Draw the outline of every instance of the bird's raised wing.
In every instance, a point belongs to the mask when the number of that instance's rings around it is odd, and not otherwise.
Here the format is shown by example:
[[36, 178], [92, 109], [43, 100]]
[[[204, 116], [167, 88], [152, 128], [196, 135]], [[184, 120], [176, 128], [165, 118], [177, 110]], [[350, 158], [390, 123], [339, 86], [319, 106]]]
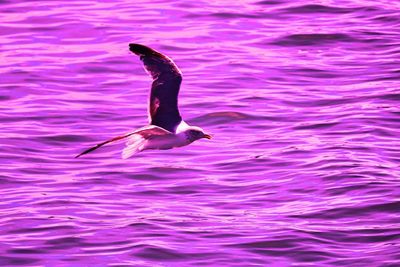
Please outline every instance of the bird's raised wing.
[[181, 72], [172, 60], [168, 57], [146, 46], [138, 44], [129, 44], [130, 51], [139, 56], [146, 70], [151, 76], [153, 80], [150, 96], [149, 109], [150, 124], [158, 126], [174, 133], [182, 120], [178, 108], [178, 95], [182, 78]]

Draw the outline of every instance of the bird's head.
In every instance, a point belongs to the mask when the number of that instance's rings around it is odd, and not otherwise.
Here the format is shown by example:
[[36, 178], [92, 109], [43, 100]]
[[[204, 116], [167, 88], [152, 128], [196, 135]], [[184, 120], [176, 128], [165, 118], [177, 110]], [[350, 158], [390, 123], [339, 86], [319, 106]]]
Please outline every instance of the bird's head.
[[199, 127], [190, 126], [186, 131], [185, 130], [187, 138], [192, 142], [202, 138], [211, 139], [212, 137], [211, 135], [204, 133], [203, 129], [202, 129]]

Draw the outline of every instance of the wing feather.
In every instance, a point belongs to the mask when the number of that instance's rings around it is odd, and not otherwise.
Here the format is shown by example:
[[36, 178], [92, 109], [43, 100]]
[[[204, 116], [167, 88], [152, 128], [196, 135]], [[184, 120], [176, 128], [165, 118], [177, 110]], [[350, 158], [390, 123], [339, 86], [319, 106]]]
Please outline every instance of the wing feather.
[[170, 58], [146, 46], [138, 44], [130, 44], [130, 51], [140, 56], [140, 58], [144, 65], [146, 71], [150, 74], [153, 79], [150, 96], [149, 106], [150, 124], [158, 126], [171, 132], [175, 132], [177, 127], [182, 120], [178, 107], [178, 95], [182, 79], [182, 75], [180, 70]]
[[172, 134], [172, 133], [164, 129], [157, 126], [151, 125], [149, 125], [141, 128], [133, 132], [120, 136], [118, 136], [98, 144], [84, 151], [76, 156], [74, 157], [77, 158], [91, 152], [107, 144], [112, 143], [125, 138], [128, 138], [127, 144], [125, 145], [130, 146], [138, 140], [144, 141], [151, 137], [151, 136], [160, 135]]

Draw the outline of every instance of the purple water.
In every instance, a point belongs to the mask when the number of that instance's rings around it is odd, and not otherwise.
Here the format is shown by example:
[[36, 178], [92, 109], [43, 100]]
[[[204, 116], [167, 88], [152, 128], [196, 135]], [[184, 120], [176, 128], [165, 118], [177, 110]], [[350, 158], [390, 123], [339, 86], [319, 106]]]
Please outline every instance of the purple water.
[[[0, 187], [0, 266], [386, 266], [400, 266], [400, 110], [399, 106], [400, 54], [400, 2], [380, 0], [370, 1], [308, 1], [276, 0], [258, 1], [6, 1], [0, 3], [0, 96], [1, 104]], [[151, 83], [138, 58], [127, 50], [130, 42], [148, 45], [170, 56], [182, 70], [184, 78], [180, 96], [181, 113], [187, 122], [199, 126], [215, 136], [212, 140], [201, 140], [189, 146], [167, 151], [145, 151], [126, 161], [120, 158], [120, 152], [90, 154], [76, 160], [74, 156], [92, 145], [143, 126], [147, 123], [147, 99]]]

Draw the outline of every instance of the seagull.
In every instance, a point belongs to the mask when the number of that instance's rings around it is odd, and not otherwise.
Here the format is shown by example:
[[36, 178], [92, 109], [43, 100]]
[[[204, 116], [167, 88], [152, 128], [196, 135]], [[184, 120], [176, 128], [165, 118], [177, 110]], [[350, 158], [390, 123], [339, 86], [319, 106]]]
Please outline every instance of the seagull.
[[122, 159], [130, 158], [131, 156], [144, 150], [155, 149], [164, 150], [188, 145], [193, 142], [202, 138], [211, 139], [211, 135], [205, 133], [200, 127], [194, 126], [190, 126], [184, 121], [183, 121], [178, 108], [178, 95], [182, 79], [182, 73], [173, 61], [167, 56], [151, 48], [144, 45], [131, 43], [129, 46], [130, 51], [139, 56], [144, 65], [144, 69], [149, 73], [153, 80], [150, 95], [148, 111], [149, 125], [143, 127], [127, 134], [119, 136], [98, 144], [84, 151], [75, 157], [76, 158], [91, 152], [107, 144], [126, 139], [126, 146], [122, 152]]

